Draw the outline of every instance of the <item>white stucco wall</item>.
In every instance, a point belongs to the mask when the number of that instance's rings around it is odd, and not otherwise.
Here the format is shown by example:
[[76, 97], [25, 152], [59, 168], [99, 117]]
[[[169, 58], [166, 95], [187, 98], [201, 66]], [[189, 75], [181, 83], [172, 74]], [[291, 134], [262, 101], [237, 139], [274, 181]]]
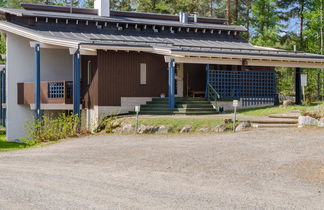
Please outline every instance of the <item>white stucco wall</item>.
[[[17, 104], [17, 83], [22, 82], [32, 82], [34, 79], [34, 50], [30, 46], [30, 40], [24, 38], [13, 34], [7, 33], [7, 61], [6, 65], [7, 93], [7, 140], [13, 140], [25, 136], [24, 127], [26, 120], [33, 120], [33, 113], [30, 108], [30, 106], [20, 105]], [[69, 53], [68, 49], [41, 49], [41, 81], [72, 80], [73, 76], [72, 71], [72, 57]]]

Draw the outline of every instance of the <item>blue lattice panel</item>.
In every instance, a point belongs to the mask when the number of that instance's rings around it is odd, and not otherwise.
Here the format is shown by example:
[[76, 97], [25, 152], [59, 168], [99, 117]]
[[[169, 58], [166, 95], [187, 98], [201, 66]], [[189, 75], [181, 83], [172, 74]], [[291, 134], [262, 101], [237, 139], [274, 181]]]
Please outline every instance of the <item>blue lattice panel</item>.
[[64, 83], [62, 82], [50, 82], [52, 83], [48, 83], [48, 98], [64, 98]]
[[276, 92], [275, 72], [250, 71], [240, 71], [218, 70], [207, 70], [207, 80], [216, 90], [219, 94], [221, 98], [251, 98], [249, 97], [258, 98], [273, 98]]

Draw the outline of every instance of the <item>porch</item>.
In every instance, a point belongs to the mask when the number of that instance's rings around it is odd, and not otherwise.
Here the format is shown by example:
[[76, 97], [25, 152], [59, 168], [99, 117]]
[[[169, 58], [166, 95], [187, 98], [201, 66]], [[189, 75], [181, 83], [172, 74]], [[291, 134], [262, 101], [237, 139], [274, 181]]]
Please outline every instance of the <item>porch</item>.
[[[41, 81], [40, 84], [40, 102], [42, 110], [73, 110], [73, 81]], [[34, 82], [27, 82], [23, 83], [17, 83], [18, 99], [18, 105], [30, 105], [31, 110], [35, 110], [35, 89]]]

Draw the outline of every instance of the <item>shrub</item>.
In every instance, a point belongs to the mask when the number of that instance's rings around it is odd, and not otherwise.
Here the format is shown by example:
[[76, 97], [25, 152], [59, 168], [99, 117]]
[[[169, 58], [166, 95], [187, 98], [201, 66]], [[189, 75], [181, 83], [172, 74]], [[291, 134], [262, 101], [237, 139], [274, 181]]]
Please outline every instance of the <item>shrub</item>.
[[64, 138], [69, 137], [76, 136], [78, 132], [79, 121], [79, 117], [76, 115], [67, 115], [63, 113], [56, 117], [51, 116], [53, 115], [45, 114], [41, 120], [26, 121], [25, 128], [27, 135], [26, 140], [37, 143], [43, 142], [54, 141]]

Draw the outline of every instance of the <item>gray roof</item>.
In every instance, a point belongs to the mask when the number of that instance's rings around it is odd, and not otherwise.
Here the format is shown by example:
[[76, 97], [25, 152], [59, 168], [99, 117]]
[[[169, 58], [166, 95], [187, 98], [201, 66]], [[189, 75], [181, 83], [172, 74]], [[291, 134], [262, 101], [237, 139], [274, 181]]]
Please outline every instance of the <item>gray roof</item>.
[[261, 56], [287, 57], [304, 58], [324, 59], [323, 55], [312, 54], [301, 52], [297, 52], [266, 48], [254, 46], [242, 38], [234, 38], [227, 35], [217, 35], [208, 33], [202, 34], [198, 34], [194, 32], [190, 33], [183, 31], [173, 34], [169, 32], [163, 32], [163, 31], [156, 33], [152, 30], [137, 31], [133, 28], [130, 28], [120, 31], [115, 27], [109, 27], [98, 29], [95, 25], [89, 26], [85, 31], [83, 26], [76, 25], [67, 27], [65, 24], [58, 24], [40, 23], [35, 26], [31, 26], [27, 27], [8, 22], [1, 22], [1, 24], [17, 28], [36, 35], [49, 38], [58, 39], [93, 45], [121, 46], [140, 47], [157, 47], [169, 49], [175, 52], [186, 52], [209, 53], [232, 54], [242, 55]]
[[[10, 30], [17, 29], [35, 37], [62, 40], [76, 44], [82, 43], [90, 45], [96, 45], [132, 47], [141, 47], [167, 49], [173, 52], [182, 52], [208, 54], [222, 54], [233, 55], [258, 56], [285, 57], [316, 59], [324, 59], [323, 55], [312, 54], [301, 52], [295, 52], [254, 46], [240, 36], [236, 31], [245, 31], [245, 27], [228, 25], [204, 23], [197, 23], [183, 24], [177, 21], [169, 20], [150, 19], [127, 16], [100, 17], [93, 14], [88, 14], [72, 13], [52, 11], [30, 10], [0, 8], [0, 13], [4, 14], [7, 13], [17, 16], [40, 17], [34, 24], [28, 25], [18, 20], [1, 21], [0, 29]], [[69, 22], [61, 21], [52, 21], [57, 18], [70, 20]], [[76, 20], [84, 20], [83, 23], [77, 24]], [[142, 24], [142, 27], [136, 28], [136, 24]], [[51, 22], [47, 18], [54, 18]], [[170, 32], [172, 26], [174, 31]], [[86, 20], [90, 22], [85, 24]], [[165, 30], [162, 26], [166, 26]]]
[[219, 24], [203, 23], [195, 23], [191, 22], [187, 24], [180, 23], [179, 21], [169, 20], [150, 19], [130, 17], [113, 16], [109, 17], [104, 17], [92, 14], [69, 13], [63, 12], [48, 11], [30, 10], [20, 9], [4, 8], [0, 8], [0, 13], [6, 13], [18, 16], [40, 17], [49, 18], [70, 19], [77, 20], [100, 21], [105, 22], [122, 23], [137, 24], [141, 24], [161, 26], [167, 26], [180, 27], [187, 28], [185, 27], [193, 28], [206, 29], [225, 30], [245, 32], [248, 30], [242, 26], [230, 25]]

